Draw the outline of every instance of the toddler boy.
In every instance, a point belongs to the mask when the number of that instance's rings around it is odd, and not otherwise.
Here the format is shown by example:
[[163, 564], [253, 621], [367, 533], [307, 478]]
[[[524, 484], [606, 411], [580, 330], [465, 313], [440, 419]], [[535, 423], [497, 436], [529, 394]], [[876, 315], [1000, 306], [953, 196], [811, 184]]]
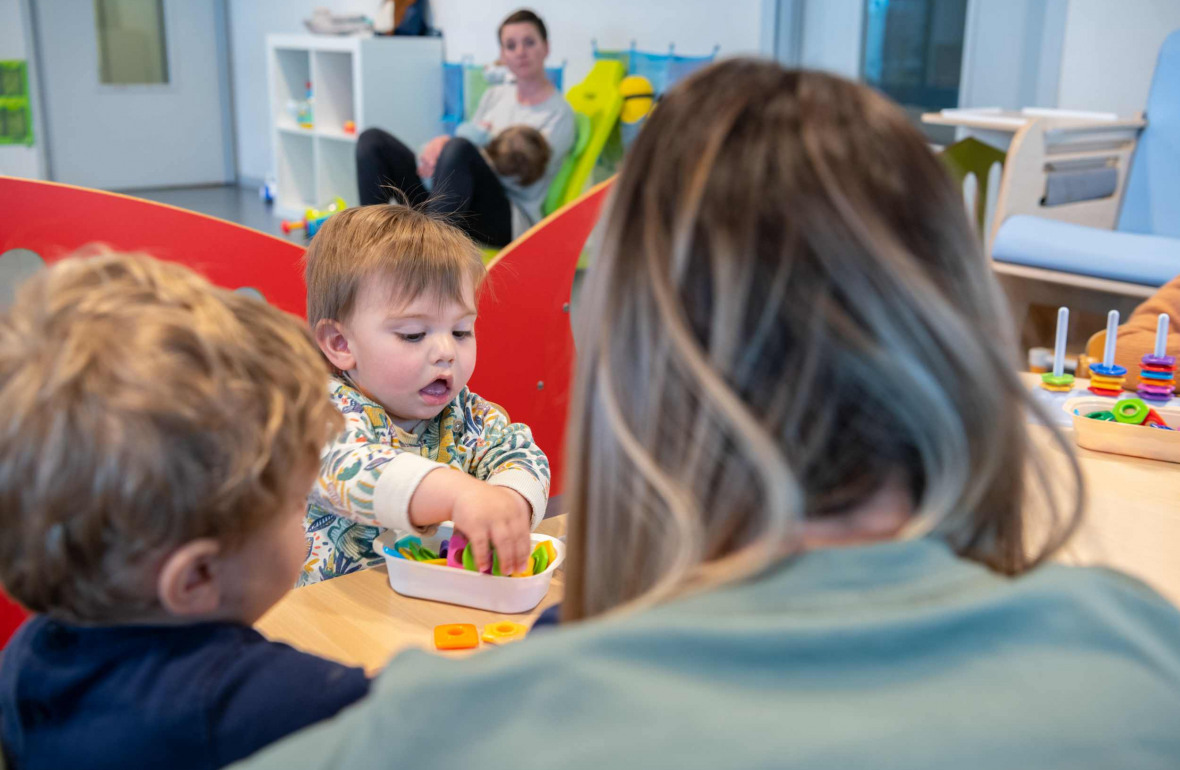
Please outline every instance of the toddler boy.
[[362, 672], [268, 641], [250, 626], [293, 585], [306, 551], [302, 522], [308, 490], [317, 474], [319, 449], [340, 429], [340, 416], [324, 396], [327, 370], [300, 321], [254, 298], [214, 287], [182, 266], [144, 257], [109, 255], [64, 260], [28, 281], [0, 321], [0, 564], [0, 584], [33, 613], [0, 656], [0, 745], [11, 768], [217, 768], [244, 757], [281, 736], [333, 715], [368, 692], [368, 681]]
[[469, 540], [479, 569], [490, 568], [493, 545], [505, 575], [522, 569], [529, 556], [529, 533], [544, 517], [549, 485], [549, 462], [533, 441], [530, 430], [466, 387], [476, 362], [476, 295], [485, 271], [478, 249], [460, 230], [426, 213], [398, 205], [376, 205], [345, 210], [327, 221], [307, 252], [308, 319], [321, 350], [338, 374], [330, 386], [331, 398], [345, 418], [346, 428], [323, 453], [320, 477], [309, 499], [307, 527], [311, 548], [300, 583], [315, 582], [381, 563], [384, 558], [373, 550], [373, 539], [384, 529], [425, 532], [448, 518]]

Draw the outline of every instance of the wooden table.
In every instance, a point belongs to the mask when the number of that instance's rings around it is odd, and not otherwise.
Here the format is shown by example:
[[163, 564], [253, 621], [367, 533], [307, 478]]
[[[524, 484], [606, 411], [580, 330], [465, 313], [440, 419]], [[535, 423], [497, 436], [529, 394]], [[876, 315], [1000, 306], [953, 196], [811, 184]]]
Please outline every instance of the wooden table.
[[[377, 670], [395, 653], [410, 646], [433, 650], [432, 628], [442, 623], [469, 622], [479, 626], [506, 617], [529, 624], [542, 610], [561, 600], [563, 580], [559, 571], [541, 605], [528, 615], [508, 616], [403, 597], [391, 589], [383, 566], [292, 591], [256, 624], [266, 636], [342, 662]], [[1180, 465], [1077, 449], [1088, 492], [1084, 524], [1059, 558], [1067, 563], [1108, 565], [1141, 578], [1180, 606]], [[1065, 453], [1053, 444], [1048, 428], [1033, 425], [1029, 427], [1033, 443], [1042, 450], [1060, 479], [1067, 465]], [[565, 533], [564, 515], [544, 521], [538, 531], [555, 536]]]
[[[1171, 463], [1083, 449], [1073, 444], [1072, 428], [1061, 428], [1079, 459], [1085, 483], [1087, 496], [1082, 526], [1060, 555], [1060, 560], [1067, 563], [1110, 566], [1144, 580], [1176, 605], [1180, 606], [1180, 464]], [[1041, 449], [1059, 478], [1063, 478], [1067, 464], [1065, 455], [1053, 442], [1047, 428], [1030, 424], [1029, 430], [1034, 444]], [[1040, 391], [1043, 402], [1051, 409], [1060, 409], [1059, 398], [1047, 397]], [[1022, 378], [1031, 389], [1038, 386], [1039, 376], [1025, 373]], [[1084, 389], [1089, 381], [1080, 377], [1075, 384], [1075, 392]], [[1037, 505], [1034, 499], [1030, 511], [1035, 515]]]
[[[559, 602], [563, 594], [563, 571], [559, 569], [554, 575], [548, 593], [536, 609], [526, 614], [507, 615], [401, 596], [390, 587], [386, 568], [381, 566], [293, 590], [256, 623], [256, 628], [271, 639], [286, 642], [306, 651], [373, 671], [380, 669], [397, 652], [412, 647], [433, 650], [433, 627], [449, 623], [473, 623], [481, 630], [485, 624], [498, 620], [509, 619], [528, 625], [547, 608]], [[545, 519], [536, 531], [556, 537], [565, 533], [565, 515]], [[472, 651], [444, 653], [459, 656]]]

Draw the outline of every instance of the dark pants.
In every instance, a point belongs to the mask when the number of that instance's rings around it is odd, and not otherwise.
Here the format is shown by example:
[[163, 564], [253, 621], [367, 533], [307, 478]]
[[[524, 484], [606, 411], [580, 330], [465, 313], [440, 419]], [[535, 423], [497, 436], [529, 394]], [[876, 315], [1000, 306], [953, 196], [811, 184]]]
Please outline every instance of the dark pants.
[[388, 203], [397, 189], [414, 206], [422, 206], [429, 212], [444, 215], [476, 241], [494, 247], [505, 247], [512, 239], [512, 214], [511, 205], [498, 178], [476, 147], [466, 139], [453, 138], [444, 146], [435, 168], [433, 191], [428, 195], [418, 174], [416, 154], [395, 137], [380, 129], [372, 128], [364, 131], [358, 138], [356, 151], [359, 194], [361, 205]]

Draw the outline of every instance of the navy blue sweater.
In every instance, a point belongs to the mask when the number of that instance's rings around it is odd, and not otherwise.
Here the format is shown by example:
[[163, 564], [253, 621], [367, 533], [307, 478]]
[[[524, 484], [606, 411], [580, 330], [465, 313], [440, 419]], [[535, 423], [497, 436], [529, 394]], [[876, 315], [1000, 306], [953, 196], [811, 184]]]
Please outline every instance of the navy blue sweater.
[[224, 622], [173, 627], [151, 626], [77, 627], [43, 617], [33, 617], [18, 631], [0, 656], [0, 744], [13, 770], [129, 768], [220, 768], [293, 731], [333, 715], [368, 692], [369, 682], [363, 672], [269, 641], [249, 627]]

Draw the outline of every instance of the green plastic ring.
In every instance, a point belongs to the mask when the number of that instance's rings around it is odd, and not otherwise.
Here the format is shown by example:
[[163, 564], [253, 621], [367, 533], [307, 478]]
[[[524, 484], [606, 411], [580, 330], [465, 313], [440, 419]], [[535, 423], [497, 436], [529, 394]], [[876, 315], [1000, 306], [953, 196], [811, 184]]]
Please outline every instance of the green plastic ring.
[[477, 571], [477, 567], [472, 547], [469, 543], [463, 550], [462, 561], [464, 568], [469, 571]]
[[1054, 375], [1051, 373], [1043, 373], [1041, 381], [1050, 386], [1064, 386], [1072, 384], [1075, 380], [1075, 376], [1071, 374]]
[[1141, 425], [1148, 416], [1150, 409], [1142, 399], [1133, 398], [1117, 402], [1113, 409], [1115, 420], [1121, 423], [1130, 424]]
[[1087, 418], [1102, 421], [1115, 421], [1115, 416], [1113, 412], [1109, 411], [1095, 411], [1085, 415]]
[[548, 551], [542, 546], [538, 546], [534, 551], [532, 555], [534, 559], [534, 569], [533, 574], [539, 574], [545, 570], [548, 566], [549, 560]]

